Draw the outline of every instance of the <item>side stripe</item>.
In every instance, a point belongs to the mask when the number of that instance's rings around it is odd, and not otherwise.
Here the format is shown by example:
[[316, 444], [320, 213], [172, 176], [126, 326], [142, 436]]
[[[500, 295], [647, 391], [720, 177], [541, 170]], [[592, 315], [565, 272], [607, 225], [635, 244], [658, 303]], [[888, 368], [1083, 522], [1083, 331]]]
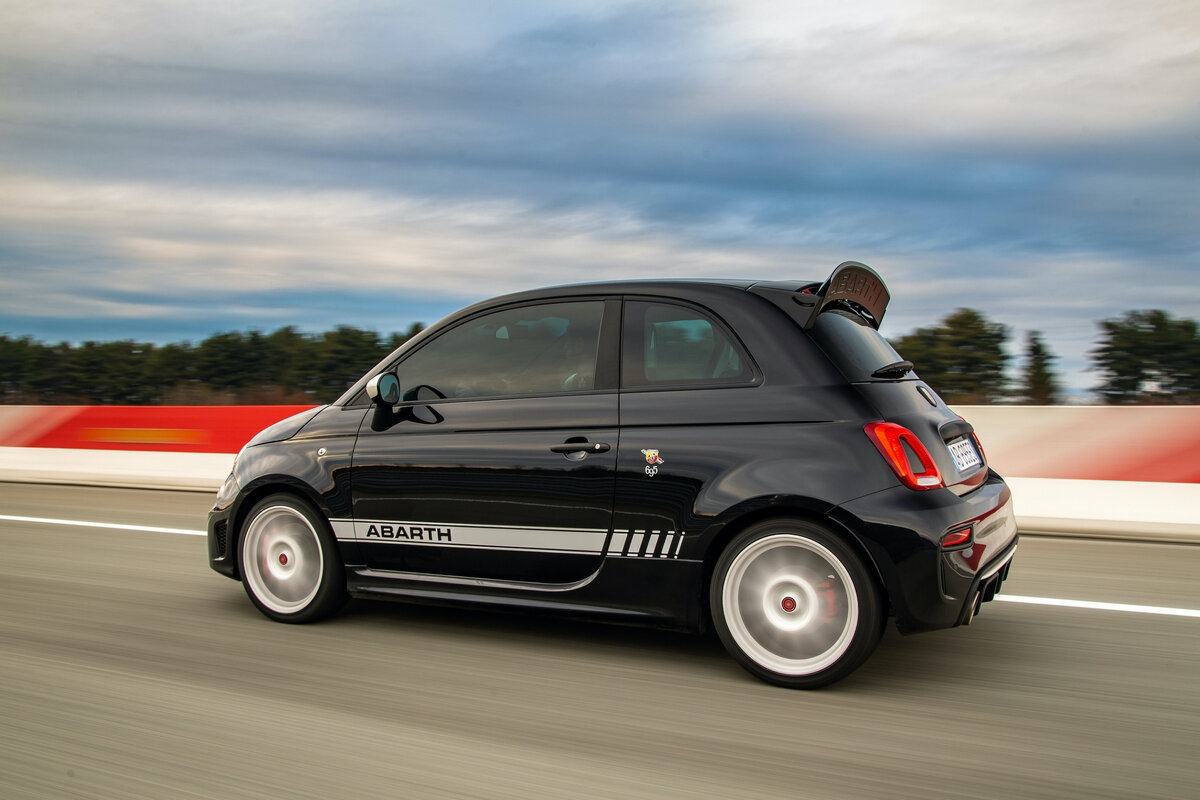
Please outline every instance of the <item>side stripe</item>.
[[679, 558], [684, 537], [681, 531], [614, 531], [605, 550], [606, 531], [594, 529], [550, 528], [531, 528], [467, 525], [447, 523], [407, 522], [403, 523], [377, 520], [330, 519], [336, 539], [343, 541], [409, 546], [461, 547], [513, 551], [592, 555], [623, 558]]
[[608, 531], [596, 529], [553, 528], [531, 528], [467, 525], [454, 523], [408, 522], [336, 519], [330, 521], [338, 540], [408, 546], [462, 547], [522, 551], [594, 555], [602, 555]]
[[611, 557], [640, 558], [678, 558], [682, 546], [683, 536], [681, 532], [675, 531], [614, 531], [606, 556]]

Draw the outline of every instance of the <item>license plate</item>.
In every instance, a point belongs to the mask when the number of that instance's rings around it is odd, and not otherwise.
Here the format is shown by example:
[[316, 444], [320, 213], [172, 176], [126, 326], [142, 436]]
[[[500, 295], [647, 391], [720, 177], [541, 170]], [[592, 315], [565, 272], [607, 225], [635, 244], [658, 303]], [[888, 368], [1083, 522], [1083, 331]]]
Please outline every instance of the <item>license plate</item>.
[[961, 438], [947, 445], [949, 451], [959, 472], [964, 472], [982, 464], [981, 459], [975, 447], [969, 438]]

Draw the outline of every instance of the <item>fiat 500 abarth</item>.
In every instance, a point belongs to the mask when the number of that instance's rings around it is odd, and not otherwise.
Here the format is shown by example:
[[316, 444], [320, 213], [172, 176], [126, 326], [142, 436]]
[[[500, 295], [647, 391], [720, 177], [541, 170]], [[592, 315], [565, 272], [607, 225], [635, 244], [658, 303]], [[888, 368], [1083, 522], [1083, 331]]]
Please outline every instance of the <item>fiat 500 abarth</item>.
[[877, 331], [890, 296], [880, 276], [862, 264], [847, 261], [824, 282], [641, 281], [548, 288], [501, 297], [458, 311], [406, 342], [331, 404], [289, 418], [261, 432], [241, 451], [208, 519], [211, 568], [243, 582], [251, 601], [268, 617], [283, 622], [309, 622], [335, 613], [350, 596], [445, 604], [487, 603], [691, 631], [713, 627], [732, 656], [755, 676], [782, 686], [813, 689], [847, 676], [873, 652], [890, 617], [903, 634], [967, 624], [1005, 579], [1018, 541], [1009, 488], [989, 467], [971, 425], [950, 410]]

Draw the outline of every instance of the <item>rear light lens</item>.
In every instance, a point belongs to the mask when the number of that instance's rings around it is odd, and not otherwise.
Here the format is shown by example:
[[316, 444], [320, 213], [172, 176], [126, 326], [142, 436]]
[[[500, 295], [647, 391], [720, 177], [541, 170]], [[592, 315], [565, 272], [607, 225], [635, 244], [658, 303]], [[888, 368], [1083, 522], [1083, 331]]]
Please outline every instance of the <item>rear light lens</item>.
[[943, 536], [940, 543], [943, 548], [954, 548], [969, 544], [971, 540], [973, 532], [973, 527], [968, 527], [962, 529], [950, 532]]
[[[910, 489], [921, 491], [942, 488], [945, 484], [938, 469], [928, 451], [912, 431], [896, 423], [878, 422], [865, 425], [865, 431], [890, 467], [902, 483]], [[920, 470], [916, 472], [906, 451], [906, 446], [920, 463]]]

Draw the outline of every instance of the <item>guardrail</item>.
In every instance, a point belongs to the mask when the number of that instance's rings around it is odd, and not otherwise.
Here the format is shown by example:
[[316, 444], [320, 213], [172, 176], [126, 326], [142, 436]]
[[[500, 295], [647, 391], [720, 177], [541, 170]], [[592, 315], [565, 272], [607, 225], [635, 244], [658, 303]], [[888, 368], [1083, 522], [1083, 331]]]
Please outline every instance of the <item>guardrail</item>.
[[[1089, 407], [968, 406], [956, 409], [975, 426], [991, 466], [1006, 477], [1014, 493], [1014, 504], [1022, 532], [1094, 536], [1113, 536], [1172, 542], [1200, 542], [1200, 406], [1158, 407]], [[227, 474], [234, 454], [258, 430], [311, 406], [107, 407], [0, 406], [0, 480], [216, 491]]]

